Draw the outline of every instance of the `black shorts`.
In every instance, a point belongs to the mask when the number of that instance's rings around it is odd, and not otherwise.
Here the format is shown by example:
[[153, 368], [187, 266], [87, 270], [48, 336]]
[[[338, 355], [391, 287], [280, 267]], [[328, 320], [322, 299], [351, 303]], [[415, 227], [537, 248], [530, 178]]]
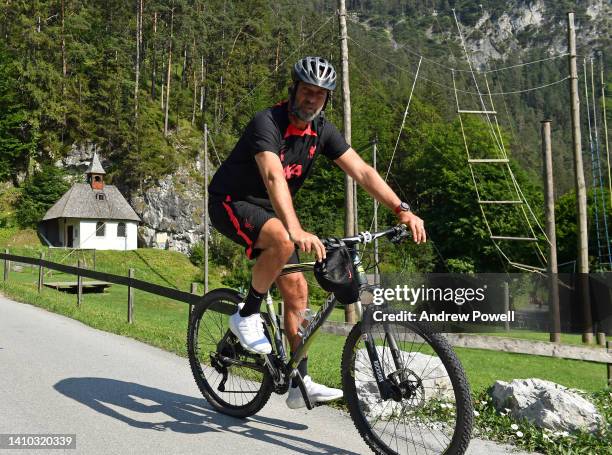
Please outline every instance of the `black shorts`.
[[[244, 247], [248, 258], [253, 259], [257, 258], [261, 252], [261, 249], [255, 248], [256, 241], [263, 226], [269, 219], [277, 218], [275, 212], [255, 204], [242, 200], [233, 200], [229, 195], [224, 198], [211, 197], [208, 209], [211, 223], [216, 230], [233, 241]], [[289, 264], [294, 264], [299, 263], [299, 257], [296, 249], [287, 262]]]

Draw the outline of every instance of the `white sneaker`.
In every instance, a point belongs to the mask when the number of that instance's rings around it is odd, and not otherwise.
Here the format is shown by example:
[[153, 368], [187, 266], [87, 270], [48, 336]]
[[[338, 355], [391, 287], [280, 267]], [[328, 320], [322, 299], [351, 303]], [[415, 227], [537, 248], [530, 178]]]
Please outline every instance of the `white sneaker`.
[[[339, 389], [329, 387], [313, 382], [310, 376], [306, 375], [303, 379], [304, 384], [309, 397], [312, 404], [334, 400], [343, 397], [343, 391]], [[296, 409], [306, 407], [304, 400], [299, 387], [290, 387], [286, 403], [289, 408]]]
[[244, 317], [240, 316], [239, 311], [245, 305], [241, 302], [238, 306], [238, 311], [231, 316], [229, 320], [229, 328], [238, 338], [242, 346], [249, 351], [258, 354], [270, 354], [272, 351], [272, 347], [264, 333], [263, 322], [259, 313]]

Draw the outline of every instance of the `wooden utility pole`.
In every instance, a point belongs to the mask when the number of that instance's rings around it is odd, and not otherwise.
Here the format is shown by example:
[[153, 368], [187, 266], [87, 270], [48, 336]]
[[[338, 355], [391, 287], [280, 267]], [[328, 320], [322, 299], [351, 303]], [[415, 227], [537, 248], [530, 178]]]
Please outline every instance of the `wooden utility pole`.
[[541, 122], [542, 144], [545, 198], [546, 226], [546, 231], [550, 247], [548, 261], [549, 302], [550, 316], [550, 342], [560, 342], [560, 314], [559, 303], [558, 280], [557, 253], [556, 242], [554, 198], [554, 188], [551, 139], [551, 120], [545, 120]]
[[576, 37], [574, 21], [574, 12], [569, 12], [568, 17], [568, 41], [571, 115], [576, 195], [577, 201], [577, 226], [578, 250], [577, 254], [578, 278], [576, 289], [576, 301], [581, 307], [581, 313], [583, 321], [583, 333], [582, 338], [584, 343], [592, 343], [593, 339], [592, 326], [592, 318], [590, 305], [588, 279], [589, 268], [588, 259], [587, 203], [583, 165], [578, 90], [578, 80], [576, 58]]
[[[350, 97], [349, 74], [348, 50], [345, 0], [339, 0], [339, 15], [340, 33], [342, 77], [343, 120], [343, 131], [346, 142], [350, 144], [352, 135], [351, 126], [351, 112]], [[354, 191], [353, 180], [350, 176], [346, 175], [345, 180], [345, 236], [350, 236], [354, 235]]]
[[610, 206], [612, 209], [612, 181], [610, 164], [609, 145], [608, 143], [606, 107], [605, 98], [605, 82], [604, 77], [603, 56], [603, 52], [599, 50], [600, 72], [601, 94], [602, 110], [603, 124], [604, 128], [603, 132], [605, 147], [607, 163], [608, 177], [608, 186], [610, 201]]
[[[349, 75], [348, 48], [347, 38], [346, 9], [345, 0], [338, 0], [339, 8], [340, 41], [341, 47], [342, 75], [343, 121], [344, 137], [347, 143], [351, 144], [351, 111], [350, 98]], [[345, 236], [353, 236], [355, 233], [355, 221], [354, 208], [355, 196], [353, 179], [347, 175], [345, 177]], [[345, 306], [345, 321], [354, 324], [356, 320], [354, 305], [350, 304]]]
[[204, 227], [205, 231], [204, 246], [204, 292], [208, 293], [208, 278], [209, 246], [209, 233], [208, 210], [208, 176], [209, 172], [208, 153], [208, 128], [206, 122], [204, 125]]
[[[379, 260], [378, 247], [378, 239], [374, 239], [374, 254], [375, 270], [374, 268], [375, 277], [374, 284], [378, 285], [380, 282], [379, 269], [378, 264]], [[378, 211], [378, 201], [373, 197], [374, 204], [373, 208], [374, 226], [374, 232], [378, 232], [378, 219], [377, 215]], [[377, 136], [373, 143], [373, 166], [374, 170], [377, 170]]]
[[166, 86], [167, 84], [166, 93], [165, 107], [164, 126], [164, 136], [167, 136], [168, 132], [168, 120], [170, 99], [171, 73], [172, 51], [173, 29], [173, 17], [174, 9], [172, 7], [171, 12], [170, 37], [168, 49], [168, 59], [166, 79]]

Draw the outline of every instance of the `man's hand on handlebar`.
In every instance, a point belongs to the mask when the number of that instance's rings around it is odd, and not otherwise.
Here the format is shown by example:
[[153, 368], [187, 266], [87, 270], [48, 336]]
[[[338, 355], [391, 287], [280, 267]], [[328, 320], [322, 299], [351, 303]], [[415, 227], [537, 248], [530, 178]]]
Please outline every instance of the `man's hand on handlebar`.
[[314, 234], [307, 232], [300, 228], [289, 231], [290, 239], [299, 247], [301, 251], [309, 253], [314, 252], [316, 259], [320, 262], [326, 258], [326, 251], [324, 246], [320, 239]]
[[398, 213], [399, 223], [404, 224], [411, 230], [414, 241], [418, 244], [426, 242], [426, 232], [424, 226], [424, 221], [413, 213], [408, 211]]

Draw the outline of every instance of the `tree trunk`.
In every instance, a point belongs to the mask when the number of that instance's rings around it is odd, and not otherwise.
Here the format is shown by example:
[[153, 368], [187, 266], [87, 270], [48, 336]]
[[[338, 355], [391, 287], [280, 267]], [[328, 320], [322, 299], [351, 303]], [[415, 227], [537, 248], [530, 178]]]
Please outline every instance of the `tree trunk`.
[[140, 66], [140, 52], [141, 30], [140, 32], [142, 18], [141, 17], [142, 0], [137, 0], [136, 17], [136, 50], [135, 73], [135, 80], [134, 103], [134, 119], [136, 124], [138, 117], [138, 92], [139, 88]]
[[[66, 78], [67, 72], [66, 52], [65, 39], [65, 1], [63, 0], [61, 2], [61, 41], [62, 63], [62, 73], [64, 78]], [[62, 94], [64, 94], [64, 81], [62, 84]]]
[[193, 72], [193, 100], [192, 113], [191, 124], [194, 125], [195, 121], [195, 117], [197, 98], [198, 87], [196, 73], [196, 69], [194, 65]]
[[205, 87], [204, 83], [205, 79], [205, 77], [204, 56], [202, 56], [201, 59], [201, 69], [200, 90], [200, 110], [203, 114], [204, 109]]
[[181, 80], [183, 86], [185, 86], [187, 82], [187, 47], [185, 44], [184, 49], [184, 57], [182, 69]]
[[168, 132], [168, 120], [170, 100], [171, 74], [172, 50], [173, 28], [173, 19], [174, 7], [171, 10], [171, 16], [170, 37], [168, 49], [168, 62], [167, 69], [166, 82], [167, 86], [166, 91], [165, 117], [164, 122], [164, 135], [167, 136]]
[[153, 21], [153, 34], [154, 34], [152, 44], [152, 64], [151, 85], [151, 97], [154, 101], [156, 94], [156, 50], [157, 28], [157, 13], [155, 11]]

